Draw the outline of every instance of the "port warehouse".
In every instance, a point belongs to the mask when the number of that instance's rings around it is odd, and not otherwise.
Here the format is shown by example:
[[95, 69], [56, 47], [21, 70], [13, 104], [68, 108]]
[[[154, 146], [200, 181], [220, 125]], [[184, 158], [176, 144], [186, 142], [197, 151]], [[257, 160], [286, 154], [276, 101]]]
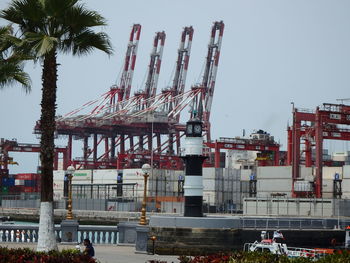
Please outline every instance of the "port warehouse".
[[[240, 165], [240, 169], [232, 167], [220, 168], [203, 168], [203, 186], [204, 210], [208, 212], [231, 213], [242, 213], [246, 215], [315, 216], [350, 216], [350, 207], [347, 199], [350, 199], [350, 165], [345, 165], [341, 167], [323, 167], [323, 199], [307, 198], [292, 198], [292, 166], [268, 166], [255, 168], [249, 165]], [[97, 170], [82, 170], [76, 171], [73, 177], [73, 208], [79, 210], [139, 211], [143, 194], [143, 179], [141, 169], [126, 169], [122, 170], [110, 169], [101, 169]], [[154, 169], [148, 184], [148, 210], [152, 211], [172, 213], [183, 213], [183, 190], [184, 170], [176, 170]], [[2, 207], [39, 207], [39, 195], [34, 192], [13, 193], [13, 196], [3, 191]], [[54, 198], [58, 208], [64, 208], [65, 204], [64, 187], [65, 170], [56, 170], [54, 174]], [[301, 166], [300, 171], [301, 178], [300, 191], [310, 191], [309, 185], [304, 183], [313, 181], [313, 168]], [[334, 198], [334, 180], [341, 180], [342, 188], [342, 199]], [[251, 191], [252, 181], [256, 181], [256, 193]], [[16, 177], [30, 179], [22, 174]], [[24, 179], [14, 179], [15, 184], [19, 181]], [[236, 162], [227, 166], [237, 166]], [[245, 154], [240, 152], [239, 157]], [[121, 186], [117, 184], [119, 179]]]

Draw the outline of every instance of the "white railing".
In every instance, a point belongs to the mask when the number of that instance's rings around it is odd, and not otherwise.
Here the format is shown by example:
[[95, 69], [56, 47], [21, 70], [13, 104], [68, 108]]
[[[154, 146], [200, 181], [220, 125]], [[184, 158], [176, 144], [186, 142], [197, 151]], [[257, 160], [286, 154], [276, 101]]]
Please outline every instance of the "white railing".
[[[97, 244], [118, 244], [118, 230], [117, 226], [101, 226], [85, 225], [81, 225], [78, 229], [78, 243], [82, 243], [85, 238], [89, 238], [92, 243]], [[0, 227], [0, 243], [9, 242], [22, 242], [33, 243], [37, 242], [38, 238], [38, 225], [24, 225], [6, 224], [2, 224]], [[55, 228], [56, 238], [58, 242], [60, 242], [62, 233], [60, 225], [56, 225]]]

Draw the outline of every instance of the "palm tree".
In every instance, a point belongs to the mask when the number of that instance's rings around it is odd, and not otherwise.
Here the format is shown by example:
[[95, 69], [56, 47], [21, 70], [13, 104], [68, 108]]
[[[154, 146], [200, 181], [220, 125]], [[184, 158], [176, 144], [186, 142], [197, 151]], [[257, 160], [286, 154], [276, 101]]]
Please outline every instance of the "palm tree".
[[57, 52], [68, 53], [75, 55], [84, 55], [90, 53], [93, 49], [98, 49], [108, 54], [112, 54], [112, 49], [108, 36], [102, 32], [95, 33], [93, 27], [106, 25], [105, 19], [95, 11], [90, 11], [82, 4], [77, 0], [13, 0], [7, 9], [1, 11], [0, 16], [14, 24], [18, 25], [24, 45], [23, 46], [34, 53], [35, 57], [42, 62], [42, 92], [40, 126], [41, 132], [41, 138], [40, 142], [41, 146], [40, 156], [41, 162], [41, 196], [39, 230], [39, 235], [37, 249], [39, 251], [57, 250], [57, 246], [54, 232], [53, 213], [53, 172], [54, 150], [54, 140], [56, 105], [57, 75]]
[[20, 45], [21, 41], [13, 36], [13, 30], [11, 26], [4, 26], [0, 28], [0, 89], [13, 85], [16, 83], [22, 84], [22, 86], [26, 92], [29, 92], [31, 88], [31, 82], [28, 74], [23, 71], [25, 57], [19, 53], [15, 52], [15, 49]]

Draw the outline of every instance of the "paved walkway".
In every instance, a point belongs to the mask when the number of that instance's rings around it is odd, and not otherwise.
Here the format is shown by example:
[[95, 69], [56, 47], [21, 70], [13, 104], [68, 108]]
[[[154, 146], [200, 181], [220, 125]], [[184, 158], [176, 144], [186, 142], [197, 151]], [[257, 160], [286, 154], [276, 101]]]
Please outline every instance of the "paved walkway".
[[[94, 245], [96, 258], [102, 263], [144, 263], [150, 260], [155, 260], [164, 261], [168, 263], [178, 263], [179, 261], [177, 256], [150, 255], [144, 254], [134, 254], [135, 248], [131, 246], [126, 246], [104, 245]], [[10, 248], [27, 247], [32, 249], [36, 249], [36, 244], [26, 243], [0, 243], [0, 246], [6, 246]], [[59, 249], [75, 248], [75, 246], [69, 245], [59, 245]]]

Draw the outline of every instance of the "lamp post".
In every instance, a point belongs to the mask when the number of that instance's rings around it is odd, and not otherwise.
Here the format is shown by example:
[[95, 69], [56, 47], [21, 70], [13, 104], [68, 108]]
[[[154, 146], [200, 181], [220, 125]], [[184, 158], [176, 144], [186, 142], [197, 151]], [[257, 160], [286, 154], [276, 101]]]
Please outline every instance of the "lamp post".
[[67, 169], [68, 183], [68, 209], [66, 217], [67, 220], [71, 220], [73, 219], [72, 206], [72, 181], [73, 173], [75, 172], [75, 168], [73, 166], [69, 166]]
[[148, 164], [144, 164], [142, 165], [142, 169], [144, 180], [144, 187], [143, 200], [142, 204], [141, 215], [139, 223], [141, 225], [147, 225], [146, 218], [146, 206], [147, 188], [147, 180], [149, 176], [149, 173], [151, 169], [151, 166]]

